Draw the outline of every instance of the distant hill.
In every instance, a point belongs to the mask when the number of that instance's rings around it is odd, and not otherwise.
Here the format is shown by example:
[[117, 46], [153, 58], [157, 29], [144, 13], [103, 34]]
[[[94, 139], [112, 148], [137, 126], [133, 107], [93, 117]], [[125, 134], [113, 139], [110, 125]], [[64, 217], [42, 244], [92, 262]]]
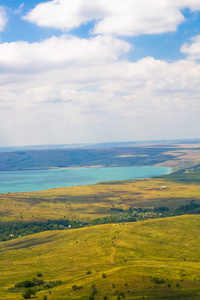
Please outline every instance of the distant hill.
[[174, 157], [165, 153], [170, 149], [163, 147], [127, 147], [117, 147], [113, 148], [85, 149], [67, 149], [45, 150], [34, 150], [6, 152], [0, 152], [0, 171], [19, 170], [53, 168], [55, 167], [60, 168], [67, 167], [100, 166], [108, 167], [125, 166], [141, 166], [152, 165], [164, 162]]
[[[200, 148], [200, 144], [199, 140], [179, 140], [175, 141], [165, 141], [125, 142], [107, 143], [91, 144], [57, 145], [33, 146], [4, 148], [0, 148], [0, 171], [23, 170], [34, 169], [62, 168], [67, 167], [82, 167], [97, 166], [110, 167], [133, 166], [150, 166], [160, 164], [178, 169], [182, 169], [196, 164], [199, 155], [197, 152]], [[196, 157], [187, 157], [190, 159], [182, 159], [183, 154], [188, 156], [189, 152], [192, 155], [196, 155]], [[193, 159], [191, 164], [191, 158]]]
[[126, 147], [148, 146], [149, 145], [157, 146], [162, 145], [168, 145], [176, 147], [177, 144], [200, 143], [200, 139], [185, 139], [179, 140], [181, 139], [177, 140], [169, 140], [141, 141], [136, 141], [120, 142], [116, 142], [94, 143], [89, 143], [69, 144], [65, 144], [43, 145], [35, 145], [27, 146], [5, 147], [0, 147], [0, 152], [14, 152], [21, 151], [40, 150], [48, 150], [69, 149], [92, 149], [105, 148]]

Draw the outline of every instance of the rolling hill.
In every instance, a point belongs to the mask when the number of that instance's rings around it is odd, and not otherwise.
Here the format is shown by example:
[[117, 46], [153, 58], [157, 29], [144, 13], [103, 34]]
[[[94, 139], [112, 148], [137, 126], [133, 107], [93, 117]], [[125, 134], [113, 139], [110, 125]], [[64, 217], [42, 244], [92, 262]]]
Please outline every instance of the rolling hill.
[[185, 215], [177, 217], [160, 219], [134, 223], [116, 224], [110, 224], [64, 231], [49, 231], [6, 242], [0, 243], [0, 252], [1, 284], [0, 299], [22, 299], [22, 289], [14, 288], [15, 284], [34, 278], [39, 271], [45, 281], [60, 281], [60, 285], [49, 288], [41, 287], [41, 291], [37, 292], [35, 299], [55, 299], [93, 299], [113, 299], [199, 299], [200, 275], [200, 237], [199, 233], [200, 217], [196, 215], [190, 216]]

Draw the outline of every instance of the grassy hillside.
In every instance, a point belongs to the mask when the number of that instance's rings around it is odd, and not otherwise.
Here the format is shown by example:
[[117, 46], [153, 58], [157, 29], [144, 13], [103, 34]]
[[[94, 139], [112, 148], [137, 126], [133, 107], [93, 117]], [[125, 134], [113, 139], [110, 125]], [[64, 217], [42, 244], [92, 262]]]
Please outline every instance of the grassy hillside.
[[[195, 183], [180, 182], [172, 181], [170, 176], [165, 178], [159, 178], [147, 179], [119, 182], [114, 182], [98, 184], [87, 186], [81, 186], [66, 188], [61, 188], [37, 192], [15, 193], [0, 194], [0, 204], [1, 208], [0, 217], [0, 222], [4, 222], [29, 221], [27, 222], [60, 219], [75, 219], [90, 220], [94, 218], [107, 216], [114, 213], [114, 209], [121, 209], [126, 212], [130, 207], [141, 208], [149, 208], [163, 206], [171, 208], [176, 208], [179, 206], [188, 204], [193, 200], [200, 205], [200, 185]], [[168, 188], [162, 190], [163, 186]]]
[[200, 165], [198, 164], [197, 166], [190, 168], [182, 170], [179, 171], [174, 173], [175, 174], [170, 174], [170, 176], [166, 175], [167, 176], [162, 176], [166, 179], [170, 181], [182, 183], [188, 183], [199, 184], [200, 182]]
[[[66, 231], [57, 231], [45, 232], [10, 241], [0, 243], [0, 287], [0, 299], [22, 299], [21, 291], [12, 289], [16, 283], [26, 280], [31, 280], [39, 271], [43, 276], [46, 281], [62, 280], [59, 286], [38, 292], [34, 299], [44, 299], [45, 294], [48, 299], [90, 299], [92, 291], [95, 299], [199, 299], [200, 295], [200, 237], [199, 233], [200, 221], [200, 216], [192, 216], [184, 216], [133, 223], [103, 225]], [[73, 290], [71, 286], [76, 286], [80, 289]], [[102, 273], [106, 274], [106, 279], [102, 277]]]

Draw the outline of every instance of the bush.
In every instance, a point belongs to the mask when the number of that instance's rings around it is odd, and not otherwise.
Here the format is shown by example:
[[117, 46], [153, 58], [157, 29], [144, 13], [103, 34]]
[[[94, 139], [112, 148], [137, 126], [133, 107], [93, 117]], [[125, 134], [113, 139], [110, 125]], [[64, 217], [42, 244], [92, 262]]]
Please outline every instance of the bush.
[[160, 284], [165, 283], [165, 280], [164, 279], [160, 279], [160, 278], [155, 277], [151, 279], [151, 283], [152, 282], [156, 284]]
[[39, 286], [45, 283], [44, 280], [39, 279], [35, 278], [32, 279], [32, 280], [35, 285], [35, 286]]
[[22, 297], [24, 297], [26, 299], [30, 299], [31, 297], [31, 295], [35, 295], [36, 293], [37, 292], [33, 289], [30, 288], [26, 289], [24, 293], [23, 292]]
[[81, 286], [73, 285], [72, 288], [73, 292], [74, 291], [84, 288]]
[[38, 272], [37, 277], [42, 277], [43, 276], [40, 272], [39, 274]]
[[102, 278], [106, 278], [108, 276], [104, 273], [102, 273]]
[[91, 287], [92, 289], [92, 294], [90, 295], [95, 295], [97, 293], [97, 289], [96, 285], [93, 284]]
[[34, 287], [35, 285], [35, 283], [33, 281], [27, 280], [26, 281], [20, 282], [16, 284], [15, 283], [15, 287], [19, 288], [26, 287], [24, 288]]

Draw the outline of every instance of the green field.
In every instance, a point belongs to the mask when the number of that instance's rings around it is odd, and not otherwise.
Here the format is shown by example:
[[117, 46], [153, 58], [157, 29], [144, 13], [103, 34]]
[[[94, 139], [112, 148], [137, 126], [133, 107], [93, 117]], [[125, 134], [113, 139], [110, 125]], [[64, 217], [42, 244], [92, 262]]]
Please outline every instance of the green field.
[[[16, 283], [26, 280], [31, 280], [39, 272], [43, 273], [43, 278], [48, 281], [62, 280], [62, 284], [54, 288], [37, 292], [35, 299], [42, 299], [46, 295], [48, 299], [89, 299], [95, 284], [97, 292], [94, 299], [102, 299], [106, 296], [111, 299], [200, 299], [200, 236], [199, 232], [200, 224], [200, 216], [193, 215], [131, 223], [102, 225], [86, 228], [64, 231], [53, 231], [41, 233], [6, 242], [0, 243], [1, 257], [0, 255], [1, 283], [0, 299], [22, 299], [21, 292], [10, 292], [8, 288], [13, 288]], [[72, 289], [73, 284], [83, 288], [73, 291]], [[102, 279], [103, 272], [107, 277]], [[91, 270], [91, 274], [86, 273]]]
[[[112, 213], [111, 208], [120, 209], [127, 211], [130, 207], [141, 208], [147, 208], [165, 206], [171, 208], [175, 208], [179, 206], [189, 204], [193, 199], [200, 205], [200, 185], [196, 183], [178, 182], [174, 181], [168, 176], [164, 178], [145, 179], [132, 181], [127, 181], [115, 183], [107, 183], [84, 186], [54, 189], [40, 192], [14, 193], [0, 194], [0, 203], [1, 207], [0, 220], [2, 223], [9, 222], [26, 222], [41, 221], [59, 219], [70, 219], [90, 220], [94, 218], [106, 216]], [[163, 185], [168, 188], [162, 189]]]

